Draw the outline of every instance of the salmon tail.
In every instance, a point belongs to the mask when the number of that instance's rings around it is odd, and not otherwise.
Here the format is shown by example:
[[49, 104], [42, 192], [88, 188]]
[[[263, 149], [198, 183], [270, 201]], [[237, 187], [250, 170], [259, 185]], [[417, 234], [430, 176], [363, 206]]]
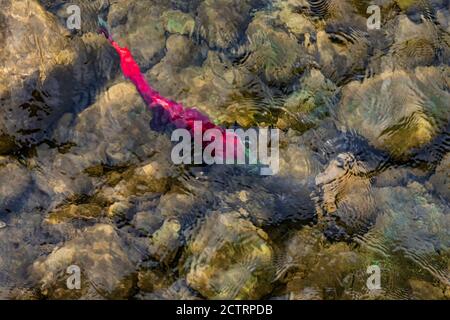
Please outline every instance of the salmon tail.
[[98, 32], [99, 34], [103, 34], [109, 41], [112, 41], [111, 35], [110, 28], [107, 22], [99, 16], [98, 19], [99, 28]]

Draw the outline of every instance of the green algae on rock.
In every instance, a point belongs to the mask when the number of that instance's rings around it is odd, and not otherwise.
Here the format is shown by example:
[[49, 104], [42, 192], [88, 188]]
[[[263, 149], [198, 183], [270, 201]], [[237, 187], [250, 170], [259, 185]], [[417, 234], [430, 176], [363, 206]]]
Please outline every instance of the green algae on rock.
[[395, 1], [402, 10], [408, 9], [411, 6], [419, 2], [418, 0], [395, 0]]
[[52, 224], [56, 224], [64, 221], [68, 221], [72, 219], [93, 219], [101, 217], [102, 213], [102, 209], [99, 205], [93, 204], [82, 204], [78, 205], [72, 204], [57, 210], [49, 215], [45, 222]]
[[194, 31], [195, 25], [195, 21], [193, 17], [186, 13], [176, 10], [170, 10], [164, 12], [162, 16], [163, 21], [164, 25], [166, 31], [170, 33], [177, 33], [183, 35], [192, 35]]

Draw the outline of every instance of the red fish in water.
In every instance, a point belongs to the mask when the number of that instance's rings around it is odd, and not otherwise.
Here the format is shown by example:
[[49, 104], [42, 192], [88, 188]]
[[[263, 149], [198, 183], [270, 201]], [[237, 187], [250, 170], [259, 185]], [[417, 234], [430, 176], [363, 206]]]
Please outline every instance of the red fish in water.
[[202, 134], [209, 129], [218, 129], [221, 133], [224, 145], [222, 151], [218, 150], [215, 156], [222, 157], [224, 161], [233, 156], [233, 160], [239, 157], [243, 157], [245, 152], [244, 147], [239, 137], [233, 132], [228, 132], [223, 128], [215, 125], [207, 116], [203, 114], [195, 108], [187, 108], [176, 102], [162, 96], [150, 86], [128, 48], [122, 47], [112, 39], [106, 23], [99, 18], [99, 23], [101, 27], [99, 32], [104, 34], [119, 55], [121, 67], [124, 76], [132, 82], [148, 106], [155, 111], [162, 111], [164, 114], [165, 121], [173, 126], [177, 129], [186, 129], [193, 133], [195, 128], [199, 128], [199, 122], [201, 122], [201, 128]]

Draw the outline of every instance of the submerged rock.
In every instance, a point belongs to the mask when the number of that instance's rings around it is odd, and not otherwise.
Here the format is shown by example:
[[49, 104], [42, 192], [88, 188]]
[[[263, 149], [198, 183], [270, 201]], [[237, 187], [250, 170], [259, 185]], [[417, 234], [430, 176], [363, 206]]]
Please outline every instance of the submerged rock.
[[141, 294], [135, 297], [139, 299], [150, 300], [200, 300], [200, 298], [197, 293], [196, 293], [189, 287], [184, 279], [180, 279], [175, 281], [171, 286], [157, 290], [149, 294]]
[[289, 177], [294, 178], [297, 182], [305, 184], [311, 183], [322, 170], [323, 165], [320, 163], [315, 154], [311, 149], [303, 144], [300, 136], [296, 136], [296, 132], [290, 130], [287, 135], [287, 145], [282, 147], [280, 150], [280, 175], [287, 178]]
[[307, 1], [301, 0], [290, 0], [286, 1], [274, 1], [275, 6], [279, 11], [279, 18], [286, 26], [291, 33], [300, 38], [302, 36], [308, 35], [308, 37], [315, 33], [316, 31], [315, 27], [308, 17], [300, 12], [301, 8], [306, 5]]
[[[0, 0], [0, 66], [0, 199], [0, 298], [40, 299], [258, 299], [265, 298], [320, 299], [411, 298], [450, 299], [449, 278], [450, 264], [448, 158], [447, 151], [449, 67], [448, 0], [418, 1], [398, 0], [376, 1], [382, 11], [382, 30], [367, 30], [367, 1], [341, 0], [136, 0], [54, 0]], [[170, 156], [172, 144], [165, 128], [155, 128], [156, 119], [132, 84], [122, 78], [116, 53], [104, 38], [96, 34], [99, 16], [109, 23], [114, 40], [129, 47], [152, 86], [163, 95], [204, 112], [213, 121], [228, 127], [280, 127], [280, 171], [272, 176], [258, 176], [259, 166], [174, 166]], [[82, 8], [82, 30], [66, 30], [67, 7], [74, 3]], [[380, 266], [382, 290], [367, 290], [367, 266]], [[81, 290], [68, 290], [69, 267], [81, 270]]]
[[[130, 251], [111, 225], [100, 224], [87, 228], [76, 238], [67, 242], [61, 247], [56, 249], [47, 257], [42, 258], [34, 262], [31, 271], [34, 278], [40, 283], [41, 293], [49, 298], [56, 299], [79, 298], [126, 298], [130, 294], [133, 284], [132, 276], [135, 271], [134, 261], [138, 258], [137, 253]], [[71, 290], [67, 288], [66, 280], [70, 276], [66, 272], [69, 266], [76, 266], [80, 268], [81, 274], [81, 290]]]
[[127, 198], [136, 195], [143, 195], [147, 193], [165, 193], [169, 188], [169, 181], [171, 173], [169, 165], [159, 164], [158, 162], [154, 162], [145, 166], [134, 169], [131, 169], [125, 172], [122, 176], [123, 180], [114, 187], [114, 195], [118, 198], [123, 197]]
[[[18, 212], [22, 207], [26, 207], [27, 199], [32, 188], [33, 183], [31, 175], [26, 168], [15, 162], [11, 162], [4, 165], [0, 165], [0, 216], [5, 212]], [[9, 183], [13, 180], [13, 184]]]
[[158, 230], [158, 229], [162, 224], [164, 221], [162, 217], [158, 215], [153, 211], [140, 211], [135, 214], [135, 215], [133, 219], [133, 224], [136, 229], [145, 234], [151, 234]]
[[450, 114], [445, 106], [450, 95], [445, 89], [448, 85], [448, 68], [419, 67], [413, 72], [398, 70], [394, 72], [386, 72], [362, 82], [356, 81], [350, 83], [343, 88], [343, 96], [338, 110], [337, 117], [339, 123], [346, 126], [347, 130], [355, 130], [370, 141], [372, 145], [380, 149], [388, 151], [396, 158], [408, 157], [416, 149], [420, 148], [429, 143], [438, 135], [448, 121]]
[[264, 75], [265, 79], [270, 82], [285, 83], [301, 72], [306, 66], [309, 61], [307, 55], [297, 41], [295, 37], [284, 31], [280, 28], [277, 28], [274, 21], [264, 14], [257, 14], [248, 27], [246, 33], [249, 41], [248, 48], [249, 53], [245, 65], [249, 70], [255, 73]]
[[320, 221], [326, 224], [330, 223], [326, 228], [330, 228], [329, 232], [334, 233], [335, 223], [344, 228], [346, 234], [360, 233], [364, 234], [375, 221], [376, 213], [376, 203], [373, 198], [370, 187], [371, 181], [368, 175], [368, 171], [363, 162], [359, 161], [355, 156], [349, 153], [342, 153], [329, 163], [323, 172], [318, 175], [315, 180], [320, 194], [316, 204]]
[[199, 53], [198, 47], [195, 46], [192, 40], [184, 36], [176, 35], [172, 35], [167, 39], [166, 44], [167, 52], [163, 62], [165, 62], [164, 66], [167, 67], [170, 65], [173, 65], [177, 67], [186, 67], [190, 64], [194, 63], [200, 54]]
[[434, 65], [438, 61], [438, 56], [442, 55], [443, 62], [450, 58], [448, 46], [440, 35], [439, 31], [431, 21], [424, 18], [418, 24], [412, 21], [405, 15], [400, 15], [395, 20], [395, 33], [393, 37], [393, 43], [389, 53], [384, 59], [384, 63], [386, 67], [395, 66], [400, 66], [406, 69], [411, 69], [420, 66], [427, 66]]
[[164, 56], [165, 38], [165, 32], [162, 15], [167, 8], [160, 3], [154, 3], [154, 1], [149, 5], [148, 1], [138, 1], [131, 3], [127, 1], [120, 1], [112, 3], [108, 15], [108, 21], [112, 21], [112, 31], [118, 43], [131, 49], [134, 57], [141, 69], [145, 71], [160, 60]]
[[365, 267], [366, 261], [365, 257], [356, 252], [354, 247], [345, 243], [328, 244], [322, 234], [313, 228], [309, 227], [304, 227], [289, 238], [286, 243], [286, 249], [281, 258], [277, 269], [279, 278], [286, 283], [286, 290], [292, 299], [348, 299], [365, 293]]
[[150, 253], [154, 258], [160, 262], [165, 265], [169, 265], [173, 260], [178, 250], [181, 245], [181, 237], [180, 233], [181, 229], [181, 226], [179, 221], [175, 219], [167, 219], [163, 224], [152, 236], [150, 240]]
[[[47, 252], [48, 248], [52, 245], [46, 245], [55, 241], [59, 241], [59, 235], [55, 233], [48, 234], [46, 229], [40, 226], [43, 219], [41, 209], [33, 209], [29, 211], [24, 211], [16, 209], [5, 216], [4, 212], [0, 213], [0, 219], [3, 223], [4, 228], [0, 228], [0, 241], [2, 245], [0, 248], [0, 294], [5, 299], [12, 299], [15, 294], [20, 295], [21, 288], [28, 292], [32, 291], [37, 292], [35, 283], [30, 281], [29, 276], [29, 268], [38, 257]], [[33, 204], [36, 204], [35, 199], [33, 199]], [[28, 295], [24, 292], [24, 298]]]
[[174, 282], [172, 277], [162, 270], [158, 269], [144, 269], [138, 273], [138, 281], [137, 285], [142, 292], [156, 292], [161, 291], [168, 288]]
[[201, 35], [206, 38], [210, 46], [225, 49], [233, 45], [237, 44], [239, 38], [242, 34], [248, 21], [252, 3], [257, 1], [249, 0], [205, 0], [199, 7], [197, 11], [200, 31]]
[[[427, 276], [444, 285], [449, 285], [449, 277], [448, 260], [450, 253], [450, 236], [449, 231], [450, 217], [448, 207], [442, 204], [438, 200], [431, 197], [423, 186], [416, 182], [412, 182], [405, 187], [387, 187], [374, 190], [374, 196], [380, 212], [372, 229], [365, 235], [358, 240], [364, 247], [375, 252], [379, 252], [386, 257], [392, 256], [404, 260], [405, 265], [409, 264], [410, 269], [415, 269], [415, 274], [423, 268], [427, 270]], [[404, 275], [408, 274], [408, 270], [403, 270]]]
[[177, 33], [183, 35], [192, 35], [194, 31], [195, 26], [195, 22], [194, 18], [190, 15], [186, 13], [176, 10], [170, 10], [164, 12], [162, 16], [165, 30], [170, 33]]
[[131, 204], [129, 202], [125, 201], [120, 201], [113, 203], [108, 209], [108, 216], [111, 217], [121, 217], [126, 216], [126, 215], [131, 208]]
[[450, 155], [448, 152], [437, 167], [434, 174], [431, 177], [429, 181], [434, 189], [445, 201], [450, 202]]
[[[44, 144], [36, 148], [35, 165], [40, 169], [35, 172], [36, 184], [52, 198], [51, 212], [60, 207], [62, 201], [71, 203], [71, 199], [84, 195], [91, 197], [97, 194], [108, 201], [108, 206], [118, 201], [124, 201], [126, 197], [152, 192], [161, 192], [166, 190], [171, 173], [170, 150], [171, 146], [169, 138], [152, 131], [149, 125], [151, 114], [132, 85], [127, 83], [119, 83], [114, 85], [99, 96], [97, 102], [82, 112], [77, 117], [67, 114], [59, 121], [53, 134], [54, 142], [57, 146], [68, 146], [67, 148], [59, 147], [52, 148]], [[150, 165], [154, 161], [160, 164], [154, 168]]]
[[18, 149], [18, 147], [15, 141], [15, 138], [5, 134], [1, 134], [3, 135], [0, 135], [0, 156], [5, 155], [11, 154], [12, 153]]
[[73, 127], [68, 130], [63, 122], [57, 132], [57, 139], [63, 142], [69, 141], [76, 146], [70, 149], [70, 153], [83, 153], [83, 158], [90, 161], [92, 166], [99, 163], [111, 166], [122, 165], [137, 158], [133, 154], [144, 156], [153, 153], [148, 146], [150, 141], [154, 141], [155, 135], [148, 126], [151, 117], [144, 103], [132, 84], [125, 82], [114, 85], [106, 90], [95, 103], [78, 115], [74, 122]]
[[46, 221], [51, 224], [56, 224], [67, 220], [74, 219], [92, 219], [99, 218], [102, 214], [102, 207], [98, 205], [94, 204], [84, 204], [76, 205], [72, 204], [62, 208], [54, 212], [48, 217]]
[[[168, 50], [166, 57], [157, 65], [148, 72], [149, 77], [156, 88], [164, 95], [181, 102], [187, 107], [195, 107], [206, 114], [213, 120], [224, 115], [227, 107], [239, 107], [247, 110], [249, 106], [258, 109], [252, 98], [264, 95], [260, 80], [255, 78], [250, 72], [233, 66], [226, 56], [211, 50], [205, 51], [203, 47], [196, 46], [194, 50], [192, 40], [178, 35], [170, 36], [167, 42]], [[184, 43], [189, 48], [193, 48], [190, 52], [183, 48]]]
[[369, 43], [363, 31], [357, 29], [349, 28], [350, 30], [340, 31], [340, 25], [336, 25], [336, 32], [332, 28], [329, 32], [323, 31], [318, 31], [317, 36], [315, 53], [318, 63], [322, 68], [323, 74], [334, 82], [340, 85], [348, 79], [354, 77], [362, 73], [366, 66], [369, 49]]
[[2, 32], [2, 47], [0, 62], [4, 70], [0, 75], [0, 133], [9, 135], [19, 144], [27, 145], [38, 143], [49, 137], [54, 127], [54, 123], [66, 112], [78, 112], [88, 105], [102, 83], [106, 82], [118, 69], [116, 55], [103, 38], [92, 34], [85, 34], [81, 37], [69, 38], [69, 32], [35, 0], [15, 1], [4, 0], [2, 4], [4, 14], [0, 14], [0, 21]]
[[163, 195], [160, 199], [159, 205], [157, 210], [161, 215], [166, 218], [175, 217], [180, 217], [191, 211], [196, 206], [196, 200], [194, 196], [189, 194], [183, 193], [174, 192], [170, 191]]
[[186, 250], [184, 263], [180, 265], [180, 270], [186, 273], [186, 278], [188, 285], [206, 297], [212, 299], [260, 299], [270, 292], [274, 275], [272, 266], [273, 252], [266, 233], [240, 217], [238, 213], [221, 213], [215, 212], [208, 216], [201, 226], [198, 232], [189, 242]]
[[[102, 165], [108, 167], [118, 167], [133, 163], [137, 163], [139, 158], [146, 158], [153, 154], [155, 145], [161, 144], [160, 137], [151, 130], [149, 126], [151, 114], [144, 104], [132, 84], [123, 82], [113, 85], [102, 94], [95, 103], [78, 115], [76, 119], [60, 122], [58, 128], [54, 134], [55, 140], [61, 143], [71, 142], [72, 146], [66, 153], [56, 155], [62, 163], [68, 158], [75, 158], [85, 167], [81, 170], [92, 176], [99, 176], [92, 171], [96, 166], [102, 170]], [[67, 122], [72, 122], [69, 128]], [[103, 176], [103, 171], [99, 173]]]
[[277, 278], [282, 279], [289, 278], [289, 273], [292, 273], [293, 269], [296, 273], [302, 272], [303, 273], [309, 272], [311, 267], [317, 258], [316, 255], [326, 243], [326, 239], [320, 231], [310, 226], [305, 226], [300, 230], [291, 235], [285, 243], [277, 263]]
[[441, 288], [423, 280], [411, 279], [409, 283], [412, 289], [412, 294], [415, 299], [426, 300], [443, 300], [447, 299], [444, 292], [444, 289]]
[[76, 0], [37, 0], [50, 12], [59, 18], [61, 25], [66, 25], [69, 17], [73, 12], [68, 10], [69, 7], [75, 5], [80, 8], [81, 18], [80, 30], [75, 29], [71, 30], [72, 34], [86, 33], [90, 32], [95, 33], [98, 31], [98, 17], [104, 17], [106, 14], [110, 6], [109, 1], [101, 0], [90, 0], [92, 1]]
[[311, 69], [299, 82], [298, 89], [288, 96], [284, 104], [284, 112], [277, 124], [282, 130], [284, 127], [296, 129], [300, 131], [304, 131], [317, 125], [324, 117], [328, 115], [334, 103], [334, 97], [337, 91], [337, 87], [329, 80], [325, 78], [319, 70]]
[[374, 178], [374, 187], [389, 187], [404, 186], [408, 184], [412, 181], [417, 181], [424, 178], [428, 175], [428, 172], [420, 169], [421, 168], [415, 168], [401, 167], [396, 166], [392, 167], [386, 168], [377, 173], [377, 174]]

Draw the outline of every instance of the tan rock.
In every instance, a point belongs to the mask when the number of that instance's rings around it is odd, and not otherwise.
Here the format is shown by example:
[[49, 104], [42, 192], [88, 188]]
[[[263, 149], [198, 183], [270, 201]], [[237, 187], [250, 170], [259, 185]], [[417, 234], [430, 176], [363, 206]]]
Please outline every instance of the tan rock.
[[395, 157], [407, 157], [414, 148], [420, 148], [430, 142], [444, 126], [449, 116], [448, 108], [444, 107], [450, 96], [444, 89], [446, 85], [446, 69], [418, 67], [414, 73], [399, 70], [392, 72], [385, 72], [364, 82], [354, 81], [345, 86], [343, 90], [343, 95], [338, 112], [338, 122], [345, 125], [349, 129], [353, 129], [368, 139], [373, 146], [388, 151]]
[[[104, 223], [85, 229], [80, 236], [67, 242], [61, 247], [56, 249], [48, 256], [35, 261], [31, 269], [33, 277], [38, 280], [41, 286], [41, 292], [50, 298], [69, 298], [93, 297], [123, 298], [127, 297], [132, 287], [131, 277], [134, 270], [134, 265], [127, 254], [127, 250], [113, 227]], [[81, 290], [71, 290], [67, 288], [66, 280], [70, 275], [65, 274], [67, 269], [71, 265], [79, 266], [81, 273]]]
[[186, 279], [188, 284], [204, 296], [211, 299], [257, 299], [263, 297], [271, 290], [271, 283], [274, 276], [272, 264], [273, 252], [266, 233], [246, 220], [240, 219], [237, 213], [212, 213], [200, 228], [198, 234], [194, 236], [188, 244], [184, 264], [180, 265], [181, 271], [186, 272]]

